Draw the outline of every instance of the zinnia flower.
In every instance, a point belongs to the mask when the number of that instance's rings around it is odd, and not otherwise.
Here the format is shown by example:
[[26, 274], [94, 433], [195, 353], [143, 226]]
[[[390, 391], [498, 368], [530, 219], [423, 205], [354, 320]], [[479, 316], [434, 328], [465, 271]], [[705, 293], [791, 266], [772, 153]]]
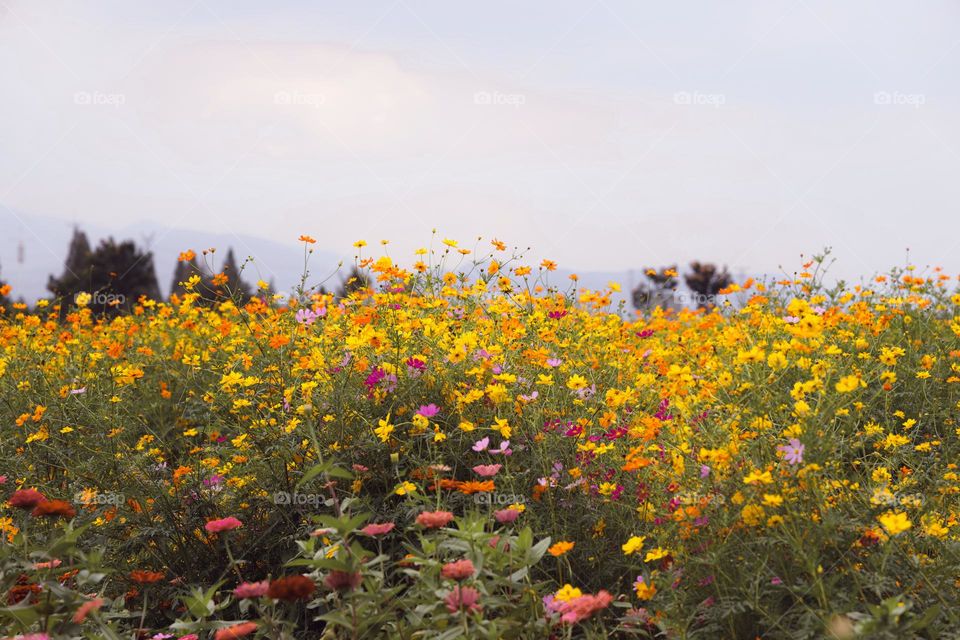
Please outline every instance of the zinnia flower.
[[42, 517], [62, 517], [70, 519], [76, 516], [76, 511], [71, 504], [63, 500], [56, 499], [54, 500], [43, 500], [37, 504], [31, 513], [33, 516]]
[[243, 523], [238, 519], [232, 516], [230, 516], [225, 518], [208, 521], [205, 525], [205, 530], [210, 533], [218, 533], [233, 530], [241, 527]]
[[475, 568], [471, 560], [467, 559], [460, 560], [444, 564], [441, 570], [441, 575], [445, 578], [460, 581], [464, 580], [472, 576], [475, 571]]
[[445, 511], [436, 511], [432, 512], [424, 511], [417, 516], [416, 523], [428, 529], [439, 528], [446, 526], [454, 519], [453, 513]]
[[261, 597], [267, 593], [269, 586], [269, 582], [266, 580], [258, 582], [243, 582], [234, 589], [234, 595], [238, 598], [242, 599], [253, 598], [257, 598]]
[[8, 500], [8, 506], [28, 510], [32, 509], [47, 498], [44, 495], [35, 489], [22, 489], [14, 492]]
[[73, 616], [72, 621], [77, 624], [81, 624], [91, 612], [99, 610], [105, 603], [104, 599], [97, 598], [87, 601], [80, 605], [80, 606]]
[[214, 636], [214, 640], [235, 640], [246, 636], [256, 631], [259, 626], [254, 622], [248, 621], [217, 630]]
[[316, 586], [312, 579], [302, 575], [293, 575], [276, 579], [270, 583], [267, 592], [268, 597], [289, 602], [308, 599], [314, 593]]
[[520, 516], [520, 511], [516, 509], [506, 508], [494, 512], [494, 516], [497, 522], [501, 524], [507, 524], [512, 523]]
[[372, 523], [365, 526], [359, 531], [365, 535], [374, 536], [384, 535], [395, 529], [395, 523], [391, 522], [386, 523]]
[[324, 580], [324, 585], [330, 589], [335, 591], [344, 592], [350, 591], [356, 589], [362, 583], [362, 575], [358, 572], [353, 573], [339, 570], [332, 570]]
[[149, 584], [157, 582], [163, 579], [165, 573], [146, 570], [135, 570], [130, 572], [129, 577], [135, 582], [142, 584]]
[[480, 594], [477, 590], [471, 587], [462, 587], [458, 585], [443, 599], [450, 614], [454, 614], [461, 610], [470, 613], [478, 612], [482, 610], [482, 606], [478, 604]]

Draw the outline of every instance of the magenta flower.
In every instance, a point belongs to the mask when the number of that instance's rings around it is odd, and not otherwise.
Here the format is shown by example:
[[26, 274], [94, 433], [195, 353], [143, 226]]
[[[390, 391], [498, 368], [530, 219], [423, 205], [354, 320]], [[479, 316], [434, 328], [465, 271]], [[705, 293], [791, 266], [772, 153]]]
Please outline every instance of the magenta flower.
[[803, 461], [803, 456], [805, 449], [804, 445], [796, 438], [791, 438], [787, 445], [779, 445], [776, 450], [784, 454], [784, 458], [789, 464], [794, 465], [801, 464]]
[[483, 477], [493, 477], [499, 472], [503, 465], [497, 464], [491, 464], [489, 465], [478, 465], [474, 466], [472, 470], [479, 475]]
[[439, 413], [440, 409], [434, 404], [432, 403], [428, 405], [424, 405], [419, 408], [417, 413], [427, 418], [430, 418], [435, 416]]
[[498, 449], [490, 449], [488, 453], [495, 454], [501, 454], [507, 456], [512, 455], [512, 449], [509, 448], [510, 442], [509, 440], [503, 440], [500, 444]]

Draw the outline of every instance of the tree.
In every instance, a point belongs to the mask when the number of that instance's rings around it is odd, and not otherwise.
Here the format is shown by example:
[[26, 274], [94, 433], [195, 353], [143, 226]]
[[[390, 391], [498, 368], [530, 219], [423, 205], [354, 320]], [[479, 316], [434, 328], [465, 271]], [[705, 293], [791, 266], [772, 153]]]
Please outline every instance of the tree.
[[713, 306], [716, 295], [731, 283], [731, 277], [725, 266], [720, 272], [715, 265], [708, 263], [701, 263], [695, 261], [689, 264], [691, 271], [685, 275], [685, 281], [687, 285], [695, 294], [698, 308], [707, 308]]
[[237, 264], [234, 253], [232, 248], [229, 248], [224, 262], [221, 271], [225, 275], [227, 279], [225, 286], [226, 291], [221, 294], [230, 297], [238, 298], [243, 302], [248, 301], [252, 294], [252, 289], [240, 276], [240, 268]]
[[635, 287], [632, 292], [632, 301], [635, 309], [651, 309], [658, 306], [664, 308], [673, 307], [674, 294], [678, 284], [676, 264], [659, 270], [648, 268], [644, 273], [647, 282], [642, 282]]
[[338, 297], [343, 298], [349, 297], [352, 293], [366, 289], [371, 286], [368, 277], [364, 274], [355, 266], [351, 270], [347, 277], [342, 283], [337, 293]]
[[90, 252], [90, 246], [85, 234], [75, 228], [68, 253], [63, 274], [59, 278], [49, 277], [48, 289], [61, 300], [61, 309], [65, 311], [77, 302], [76, 296], [80, 293], [90, 294], [90, 299], [83, 301], [97, 311], [112, 314], [128, 309], [142, 296], [154, 299], [159, 298], [159, 288], [155, 273], [152, 253], [139, 250], [133, 241], [116, 242], [112, 237], [101, 241], [96, 250]]

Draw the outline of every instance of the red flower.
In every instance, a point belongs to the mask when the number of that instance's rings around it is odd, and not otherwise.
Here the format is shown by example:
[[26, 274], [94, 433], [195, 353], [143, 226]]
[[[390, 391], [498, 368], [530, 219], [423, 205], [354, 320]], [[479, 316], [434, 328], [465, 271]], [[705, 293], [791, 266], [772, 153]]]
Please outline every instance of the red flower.
[[441, 575], [445, 578], [461, 581], [471, 577], [476, 570], [470, 559], [463, 559], [458, 561], [447, 563], [442, 567]]
[[14, 492], [8, 500], [8, 506], [28, 510], [33, 508], [46, 499], [44, 495], [35, 489], [22, 489]]
[[444, 527], [452, 521], [454, 516], [451, 512], [443, 511], [436, 511], [432, 512], [424, 511], [417, 516], [416, 523], [428, 529]]
[[312, 595], [315, 590], [316, 586], [310, 578], [302, 575], [294, 575], [280, 578], [271, 582], [267, 591], [267, 596], [274, 599], [291, 602], [308, 599]]
[[33, 516], [42, 517], [63, 517], [69, 519], [76, 517], [76, 511], [70, 503], [62, 500], [43, 500], [36, 505], [31, 513]]
[[236, 518], [231, 516], [226, 518], [208, 521], [205, 525], [205, 530], [210, 533], [217, 533], [236, 529], [242, 526], [242, 522]]
[[164, 573], [147, 570], [135, 570], [130, 572], [129, 576], [132, 581], [142, 584], [151, 584], [159, 581], [164, 578]]
[[350, 591], [357, 588], [362, 581], [362, 576], [359, 572], [353, 573], [336, 570], [332, 570], [324, 580], [324, 585], [333, 590], [343, 592]]

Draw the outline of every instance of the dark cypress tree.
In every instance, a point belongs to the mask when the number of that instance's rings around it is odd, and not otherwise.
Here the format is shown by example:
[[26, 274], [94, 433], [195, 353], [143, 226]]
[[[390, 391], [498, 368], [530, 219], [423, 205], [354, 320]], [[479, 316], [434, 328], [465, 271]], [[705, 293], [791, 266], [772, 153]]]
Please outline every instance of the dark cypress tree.
[[227, 289], [220, 295], [223, 297], [231, 297], [238, 299], [242, 302], [248, 301], [252, 294], [252, 289], [249, 284], [243, 281], [240, 275], [240, 267], [238, 266], [232, 247], [228, 250], [221, 272], [226, 276], [227, 280], [225, 287], [219, 287], [216, 289]]
[[691, 271], [685, 275], [685, 281], [687, 285], [696, 295], [696, 300], [698, 308], [706, 308], [714, 306], [715, 297], [720, 291], [731, 283], [731, 277], [725, 266], [720, 272], [714, 264], [695, 262], [690, 263]]
[[99, 312], [114, 314], [131, 307], [142, 296], [155, 299], [159, 298], [159, 288], [154, 269], [152, 253], [140, 251], [133, 241], [116, 242], [113, 238], [103, 240], [95, 251], [90, 252], [86, 235], [76, 229], [70, 248], [63, 275], [59, 278], [50, 277], [47, 288], [61, 299], [61, 309], [65, 310], [75, 304], [75, 296], [82, 291], [92, 295], [91, 308]]

